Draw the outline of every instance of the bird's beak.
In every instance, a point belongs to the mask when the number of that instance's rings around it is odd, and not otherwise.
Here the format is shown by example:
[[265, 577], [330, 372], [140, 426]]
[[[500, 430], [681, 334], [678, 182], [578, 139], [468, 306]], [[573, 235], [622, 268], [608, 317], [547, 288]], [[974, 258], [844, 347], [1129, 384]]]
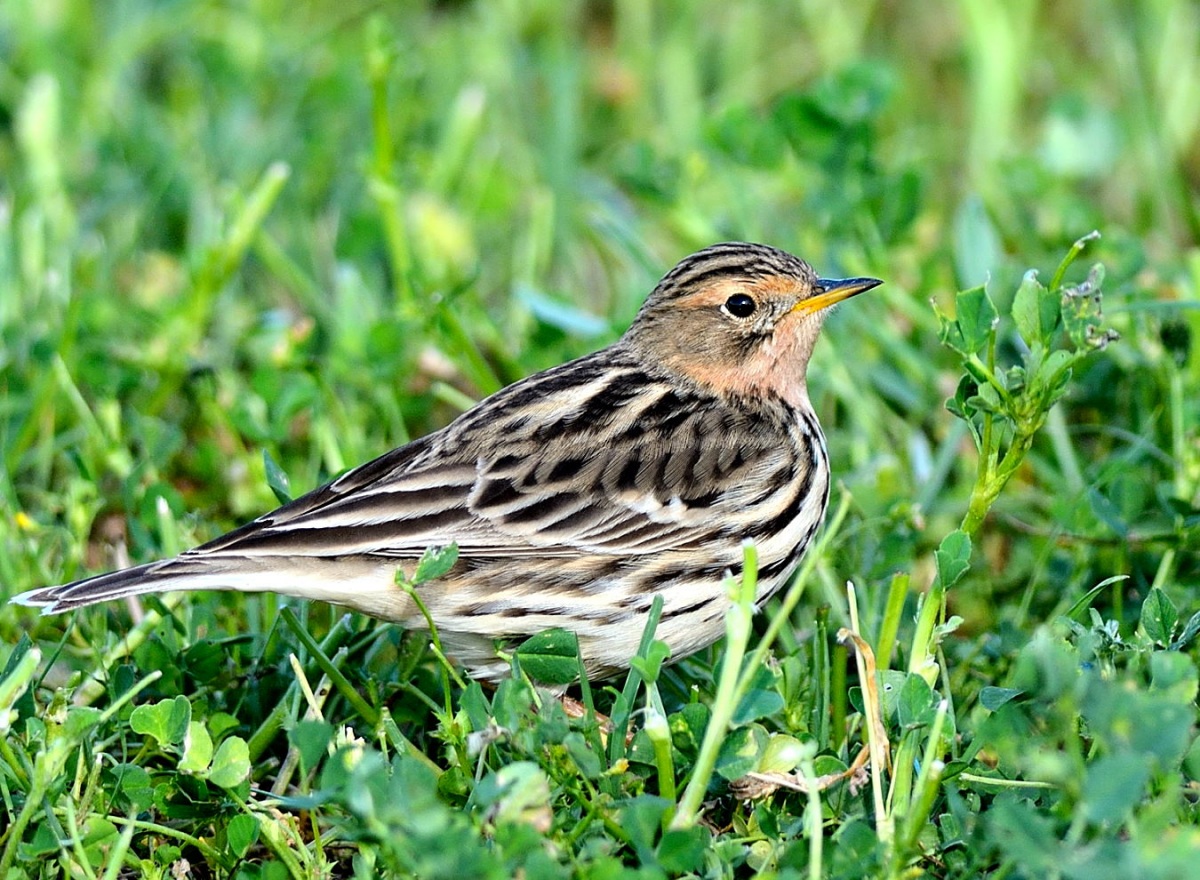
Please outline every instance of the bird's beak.
[[791, 311], [796, 314], [806, 315], [815, 313], [855, 295], [873, 288], [883, 283], [880, 279], [862, 277], [847, 279], [817, 279], [814, 294], [796, 304]]

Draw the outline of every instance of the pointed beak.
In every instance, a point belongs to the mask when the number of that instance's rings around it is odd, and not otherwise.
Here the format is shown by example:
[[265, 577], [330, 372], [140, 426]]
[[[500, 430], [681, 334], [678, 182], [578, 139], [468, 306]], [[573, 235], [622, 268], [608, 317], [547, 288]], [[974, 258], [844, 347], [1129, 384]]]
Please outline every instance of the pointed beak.
[[796, 304], [791, 311], [796, 314], [806, 315], [820, 311], [841, 301], [878, 286], [884, 282], [878, 279], [864, 277], [847, 279], [818, 279], [814, 294]]

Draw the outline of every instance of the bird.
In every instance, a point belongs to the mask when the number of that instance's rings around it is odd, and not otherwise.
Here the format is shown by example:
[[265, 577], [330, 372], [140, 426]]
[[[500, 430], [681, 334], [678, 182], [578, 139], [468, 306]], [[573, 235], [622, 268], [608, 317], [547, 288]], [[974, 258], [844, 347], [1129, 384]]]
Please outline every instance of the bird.
[[830, 458], [807, 388], [807, 367], [829, 307], [883, 282], [873, 278], [824, 279], [801, 258], [766, 244], [725, 241], [680, 260], [654, 287], [625, 333], [610, 346], [518, 381], [487, 397], [443, 427], [351, 470], [243, 526], [175, 557], [20, 594], [11, 601], [53, 614], [123, 597], [178, 590], [267, 592], [333, 603], [409, 628], [428, 629], [426, 615], [396, 580], [398, 570], [408, 577], [427, 548], [457, 545], [458, 558], [449, 572], [416, 588], [446, 652], [474, 678], [493, 683], [511, 673], [503, 652], [528, 636], [555, 627], [575, 632], [587, 675], [602, 680], [630, 667], [655, 596], [664, 600], [655, 638], [666, 642], [675, 661], [719, 640], [730, 601], [726, 578], [740, 576], [747, 540], [757, 547], [756, 609], [788, 581], [823, 520], [830, 489]]

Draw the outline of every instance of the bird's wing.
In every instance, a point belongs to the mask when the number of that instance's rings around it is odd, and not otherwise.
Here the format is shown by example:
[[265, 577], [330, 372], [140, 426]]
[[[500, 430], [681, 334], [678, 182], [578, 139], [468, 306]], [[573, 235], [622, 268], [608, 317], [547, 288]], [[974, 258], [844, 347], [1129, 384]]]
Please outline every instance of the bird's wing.
[[771, 485], [772, 474], [781, 463], [778, 448], [748, 446], [745, 431], [713, 423], [714, 412], [662, 397], [673, 392], [655, 388], [650, 398], [678, 416], [665, 421], [644, 409], [614, 419], [621, 406], [604, 408], [604, 418], [566, 417], [553, 422], [505, 419], [504, 412], [447, 429], [394, 451], [237, 530], [184, 555], [234, 554], [324, 557], [375, 555], [402, 558], [417, 557], [428, 547], [456, 542], [461, 558], [648, 554], [700, 543], [739, 505], [753, 502], [746, 493]]

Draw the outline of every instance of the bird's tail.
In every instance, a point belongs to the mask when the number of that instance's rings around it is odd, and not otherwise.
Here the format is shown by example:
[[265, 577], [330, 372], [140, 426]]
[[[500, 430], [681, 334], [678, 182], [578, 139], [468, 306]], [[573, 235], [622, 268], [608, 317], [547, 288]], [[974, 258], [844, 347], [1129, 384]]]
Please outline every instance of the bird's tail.
[[141, 565], [122, 570], [95, 576], [67, 584], [36, 589], [15, 596], [10, 601], [16, 604], [40, 608], [44, 615], [56, 614], [102, 602], [140, 595], [178, 590], [238, 589], [229, 576], [216, 577], [210, 566], [194, 560], [176, 558]]
[[179, 590], [231, 590], [245, 592], [273, 592], [302, 599], [319, 600], [347, 606], [384, 619], [405, 620], [414, 612], [409, 598], [394, 582], [395, 572], [401, 561], [382, 558], [274, 557], [188, 552], [181, 556], [96, 576], [63, 585], [36, 589], [13, 597], [10, 602], [40, 608], [45, 616], [126, 597]]

